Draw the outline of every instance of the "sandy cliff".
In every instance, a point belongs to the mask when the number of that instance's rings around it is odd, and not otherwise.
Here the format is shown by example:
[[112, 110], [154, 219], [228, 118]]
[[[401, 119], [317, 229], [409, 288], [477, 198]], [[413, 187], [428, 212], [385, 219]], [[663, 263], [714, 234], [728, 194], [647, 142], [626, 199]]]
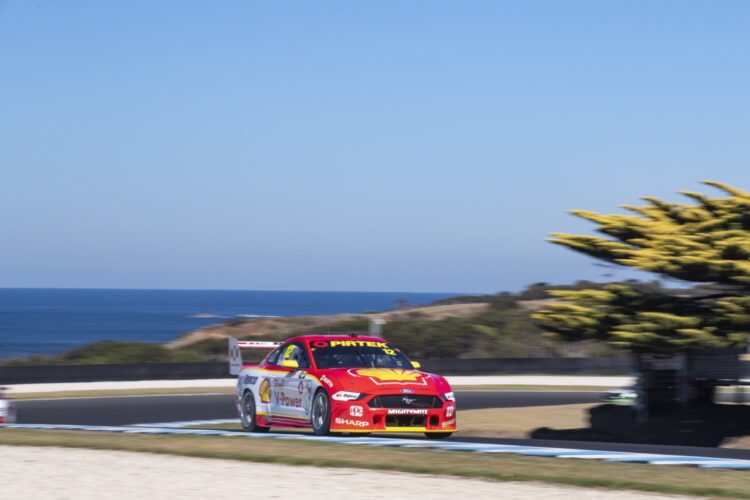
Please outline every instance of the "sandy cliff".
[[461, 318], [473, 316], [480, 313], [488, 307], [488, 303], [470, 303], [464, 304], [437, 305], [402, 309], [379, 313], [357, 314], [343, 314], [323, 316], [311, 316], [258, 318], [239, 321], [231, 321], [209, 326], [187, 334], [167, 344], [167, 348], [180, 348], [209, 339], [218, 339], [230, 337], [241, 338], [246, 338], [272, 334], [277, 335], [290, 334], [305, 329], [318, 329], [324, 334], [327, 328], [349, 321], [358, 319], [381, 318], [388, 322], [409, 319], [440, 320], [451, 318]]

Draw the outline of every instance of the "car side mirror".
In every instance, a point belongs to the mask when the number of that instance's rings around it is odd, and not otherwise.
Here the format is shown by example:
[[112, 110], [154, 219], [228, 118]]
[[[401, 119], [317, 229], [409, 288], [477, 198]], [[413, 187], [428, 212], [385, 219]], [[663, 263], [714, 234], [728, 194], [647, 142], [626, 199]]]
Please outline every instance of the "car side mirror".
[[281, 365], [281, 366], [287, 368], [297, 369], [299, 368], [299, 364], [297, 360], [289, 359], [282, 360]]
[[411, 361], [413, 368], [419, 370], [421, 367], [421, 363], [420, 363], [417, 361]]

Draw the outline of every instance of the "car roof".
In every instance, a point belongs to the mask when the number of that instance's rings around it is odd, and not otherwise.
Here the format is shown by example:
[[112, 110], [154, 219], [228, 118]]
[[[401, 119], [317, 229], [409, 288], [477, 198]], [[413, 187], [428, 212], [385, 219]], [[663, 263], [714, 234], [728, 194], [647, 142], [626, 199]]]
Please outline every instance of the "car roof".
[[302, 335], [290, 339], [286, 342], [300, 341], [307, 342], [322, 340], [336, 340], [359, 341], [387, 342], [385, 339], [371, 336], [362, 336], [358, 335], [354, 336], [345, 334], [336, 334], [332, 335], [320, 334], [311, 334], [309, 335]]

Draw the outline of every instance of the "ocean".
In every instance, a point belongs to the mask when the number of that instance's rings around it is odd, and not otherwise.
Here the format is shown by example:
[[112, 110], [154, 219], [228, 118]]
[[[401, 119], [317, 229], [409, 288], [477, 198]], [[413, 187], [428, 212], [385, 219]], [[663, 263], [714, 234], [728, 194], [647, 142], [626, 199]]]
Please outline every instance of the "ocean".
[[69, 289], [8, 289], [0, 289], [0, 358], [5, 358], [54, 353], [69, 350], [99, 340], [167, 342], [187, 332], [234, 317], [317, 315], [379, 311], [393, 308], [397, 301], [403, 300], [412, 305], [422, 305], [457, 294], [442, 293], [364, 292], [167, 290]]

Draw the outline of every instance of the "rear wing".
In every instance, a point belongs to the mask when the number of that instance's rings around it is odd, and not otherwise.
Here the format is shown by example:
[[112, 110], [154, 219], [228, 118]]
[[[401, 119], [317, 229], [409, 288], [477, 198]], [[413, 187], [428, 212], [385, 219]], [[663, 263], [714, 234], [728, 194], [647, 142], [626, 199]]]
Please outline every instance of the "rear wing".
[[231, 375], [238, 375], [242, 369], [243, 365], [241, 349], [257, 348], [258, 349], [273, 349], [281, 345], [281, 342], [259, 341], [238, 341], [236, 338], [228, 337], [229, 357], [229, 370]]

